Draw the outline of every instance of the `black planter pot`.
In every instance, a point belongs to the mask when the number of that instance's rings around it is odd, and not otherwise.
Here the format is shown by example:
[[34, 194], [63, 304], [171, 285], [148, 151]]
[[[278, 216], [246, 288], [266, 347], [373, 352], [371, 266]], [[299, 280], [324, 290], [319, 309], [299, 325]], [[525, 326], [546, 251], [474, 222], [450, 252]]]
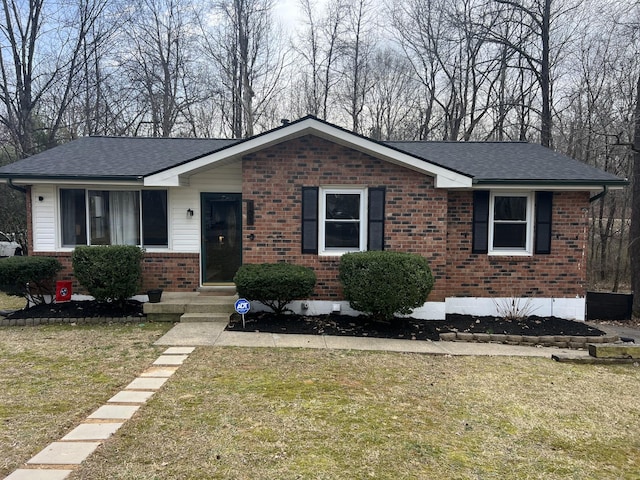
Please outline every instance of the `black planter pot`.
[[154, 289], [146, 291], [149, 298], [149, 303], [158, 303], [160, 302], [163, 290], [161, 289]]

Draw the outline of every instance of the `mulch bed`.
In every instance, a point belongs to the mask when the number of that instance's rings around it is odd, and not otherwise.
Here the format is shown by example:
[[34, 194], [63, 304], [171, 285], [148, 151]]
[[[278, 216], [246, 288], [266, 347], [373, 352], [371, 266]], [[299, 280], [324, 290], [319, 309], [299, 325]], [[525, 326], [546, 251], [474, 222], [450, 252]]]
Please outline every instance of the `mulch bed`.
[[143, 308], [143, 303], [134, 300], [130, 300], [125, 303], [124, 308], [112, 303], [91, 301], [73, 301], [58, 303], [37, 305], [28, 309], [18, 310], [7, 315], [6, 318], [13, 319], [42, 318], [90, 318], [103, 317], [107, 318], [130, 317], [144, 317]]
[[[509, 321], [493, 317], [476, 317], [468, 315], [447, 315], [446, 320], [422, 320], [410, 318], [396, 318], [391, 322], [377, 322], [366, 316], [353, 317], [344, 315], [303, 316], [294, 314], [279, 315], [264, 312], [245, 314], [245, 331], [253, 331], [273, 333], [351, 336], [419, 340], [439, 340], [439, 334], [447, 332], [460, 332], [539, 336], [543, 335], [594, 336], [602, 336], [606, 333], [581, 322], [567, 320], [555, 317], [539, 317], [533, 316], [526, 319]], [[243, 331], [242, 318], [234, 314], [226, 330]]]
[[[452, 332], [460, 332], [542, 336], [540, 335], [601, 336], [606, 333], [585, 323], [552, 317], [539, 317], [533, 316], [526, 319], [509, 321], [494, 317], [475, 317], [467, 315], [447, 315], [446, 320], [423, 320], [411, 318], [397, 318], [390, 322], [378, 322], [366, 316], [355, 317], [343, 315], [333, 315], [305, 316], [293, 314], [278, 315], [267, 312], [256, 312], [245, 315], [246, 331], [255, 331], [272, 333], [351, 336], [419, 340], [439, 340], [439, 333]], [[145, 317], [142, 307], [143, 303], [136, 301], [128, 301], [123, 309], [114, 304], [91, 301], [71, 301], [69, 302], [35, 306], [25, 310], [19, 310], [7, 315], [8, 319], [49, 318], [90, 318]], [[243, 331], [242, 318], [234, 313], [226, 329], [232, 331]]]

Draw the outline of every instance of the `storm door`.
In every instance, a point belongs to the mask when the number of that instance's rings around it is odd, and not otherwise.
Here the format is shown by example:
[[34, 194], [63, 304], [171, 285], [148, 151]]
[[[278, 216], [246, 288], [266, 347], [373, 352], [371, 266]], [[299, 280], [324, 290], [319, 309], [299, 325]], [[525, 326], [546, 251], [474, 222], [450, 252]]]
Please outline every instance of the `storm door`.
[[242, 262], [242, 211], [241, 194], [201, 193], [202, 219], [202, 284], [221, 283], [230, 283]]

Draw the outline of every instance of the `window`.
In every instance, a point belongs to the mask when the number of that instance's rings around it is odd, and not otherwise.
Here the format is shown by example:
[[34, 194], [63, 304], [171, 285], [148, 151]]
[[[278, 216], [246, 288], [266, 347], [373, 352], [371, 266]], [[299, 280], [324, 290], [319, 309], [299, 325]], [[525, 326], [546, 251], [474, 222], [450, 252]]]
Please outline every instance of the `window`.
[[60, 189], [62, 245], [68, 247], [79, 245], [127, 245], [168, 246], [167, 211], [167, 194], [166, 190], [134, 191]]
[[549, 191], [526, 192], [522, 193], [506, 192], [491, 192], [487, 190], [475, 190], [473, 194], [473, 230], [472, 253], [487, 253], [495, 255], [515, 255], [550, 254], [552, 247], [553, 192]]
[[499, 194], [493, 194], [492, 199], [491, 217], [490, 220], [492, 228], [490, 230], [491, 240], [490, 245], [493, 252], [508, 251], [513, 251], [530, 253], [530, 237], [531, 229], [530, 200], [529, 195]]
[[321, 219], [320, 232], [321, 250], [325, 252], [344, 252], [365, 250], [365, 226], [363, 221], [365, 214], [364, 190], [353, 190], [349, 189], [339, 190], [327, 189], [321, 191]]
[[340, 255], [347, 252], [370, 250], [384, 250], [385, 187], [355, 188], [323, 188], [312, 186], [302, 188], [301, 243], [303, 254]]

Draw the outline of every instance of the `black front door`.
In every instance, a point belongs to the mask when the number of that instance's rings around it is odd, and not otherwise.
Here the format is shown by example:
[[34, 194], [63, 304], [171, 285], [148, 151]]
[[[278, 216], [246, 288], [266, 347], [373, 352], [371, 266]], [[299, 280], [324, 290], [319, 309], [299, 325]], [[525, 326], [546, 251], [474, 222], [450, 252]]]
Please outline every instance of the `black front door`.
[[221, 283], [230, 283], [242, 262], [242, 211], [241, 194], [201, 193], [202, 223], [202, 284]]

